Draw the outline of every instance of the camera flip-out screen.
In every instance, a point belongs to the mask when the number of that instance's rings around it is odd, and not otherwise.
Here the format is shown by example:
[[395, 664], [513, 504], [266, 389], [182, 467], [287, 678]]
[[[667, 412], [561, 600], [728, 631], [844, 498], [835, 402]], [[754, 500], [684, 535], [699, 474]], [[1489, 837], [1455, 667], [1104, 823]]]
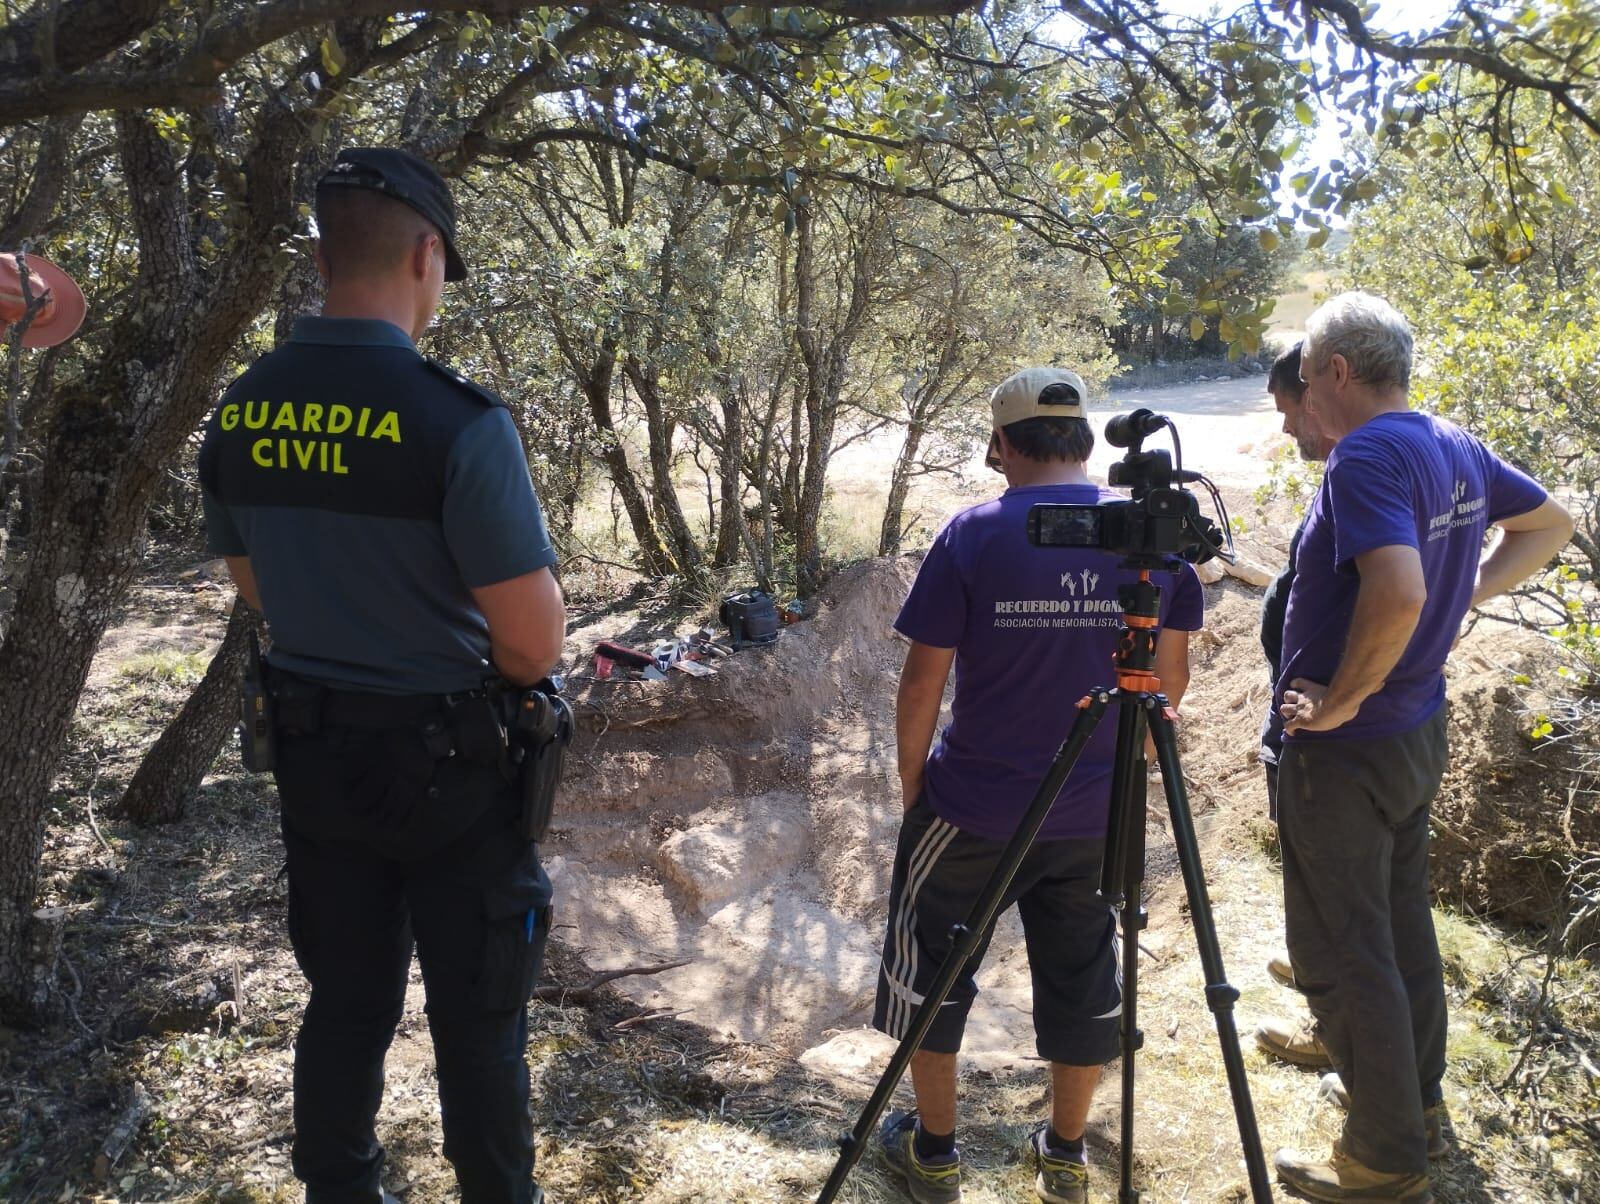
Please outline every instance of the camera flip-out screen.
[[1028, 537], [1031, 544], [1042, 547], [1064, 547], [1103, 548], [1102, 536], [1103, 509], [1098, 504], [1045, 504], [1031, 506], [1028, 516]]

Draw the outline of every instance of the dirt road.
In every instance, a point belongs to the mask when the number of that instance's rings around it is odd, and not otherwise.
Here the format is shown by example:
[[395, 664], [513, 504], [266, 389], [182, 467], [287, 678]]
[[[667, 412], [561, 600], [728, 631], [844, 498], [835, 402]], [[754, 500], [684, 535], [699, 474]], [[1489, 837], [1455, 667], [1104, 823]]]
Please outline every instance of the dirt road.
[[[1110, 416], [1144, 407], [1172, 417], [1179, 431], [1185, 467], [1206, 473], [1223, 489], [1231, 507], [1241, 506], [1245, 497], [1268, 478], [1270, 454], [1288, 443], [1266, 387], [1266, 374], [1147, 389], [1122, 390], [1090, 399], [1090, 418], [1097, 432], [1097, 443], [1089, 464], [1092, 475], [1104, 482], [1110, 465], [1124, 453], [1103, 439], [1104, 424]], [[898, 429], [852, 442], [835, 455], [830, 465], [830, 489], [837, 498], [855, 498], [863, 508], [878, 508], [903, 435]], [[985, 447], [980, 443], [963, 465], [960, 478], [919, 477], [907, 509], [921, 509], [934, 530], [954, 510], [995, 494], [1000, 481], [984, 465]], [[1150, 449], [1172, 448], [1170, 436], [1165, 431], [1146, 441]]]
[[[1220, 486], [1235, 489], [1253, 489], [1267, 476], [1267, 454], [1281, 439], [1281, 420], [1266, 389], [1267, 377], [1263, 374], [1242, 378], [1115, 392], [1090, 407], [1100, 430], [1105, 417], [1145, 407], [1173, 418], [1181, 439], [1186, 467], [1206, 473]], [[1121, 453], [1101, 439], [1091, 460], [1091, 470], [1101, 475]], [[1166, 433], [1148, 439], [1149, 448], [1170, 447]]]

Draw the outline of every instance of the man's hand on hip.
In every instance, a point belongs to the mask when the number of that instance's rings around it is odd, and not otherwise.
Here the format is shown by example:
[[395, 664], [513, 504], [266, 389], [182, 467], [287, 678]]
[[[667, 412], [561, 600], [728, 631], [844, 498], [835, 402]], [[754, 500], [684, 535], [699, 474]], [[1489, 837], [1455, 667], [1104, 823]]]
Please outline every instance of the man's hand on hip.
[[1285, 692], [1279, 711], [1285, 723], [1285, 730], [1289, 735], [1299, 731], [1329, 731], [1344, 725], [1355, 717], [1355, 710], [1335, 705], [1330, 707], [1327, 702], [1328, 686], [1297, 677]]

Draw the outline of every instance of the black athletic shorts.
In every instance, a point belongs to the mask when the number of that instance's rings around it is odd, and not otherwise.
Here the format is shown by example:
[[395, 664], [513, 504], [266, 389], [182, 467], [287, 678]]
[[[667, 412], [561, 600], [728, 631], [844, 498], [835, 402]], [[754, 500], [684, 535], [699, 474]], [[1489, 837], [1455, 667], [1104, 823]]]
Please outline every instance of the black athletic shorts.
[[[1121, 995], [1114, 913], [1098, 896], [1102, 840], [1037, 841], [1026, 855], [1004, 899], [1001, 911], [1016, 903], [1025, 934], [1033, 989], [1033, 1015], [1038, 1055], [1048, 1061], [1075, 1066], [1102, 1065], [1118, 1056]], [[894, 867], [888, 920], [873, 1026], [898, 1040], [908, 1031], [912, 1016], [952, 946], [951, 928], [965, 920], [1005, 846], [954, 828], [920, 800], [903, 820]], [[931, 1052], [958, 1053], [969, 1009], [978, 992], [974, 976], [988, 947], [986, 939], [969, 961], [921, 1046]]]

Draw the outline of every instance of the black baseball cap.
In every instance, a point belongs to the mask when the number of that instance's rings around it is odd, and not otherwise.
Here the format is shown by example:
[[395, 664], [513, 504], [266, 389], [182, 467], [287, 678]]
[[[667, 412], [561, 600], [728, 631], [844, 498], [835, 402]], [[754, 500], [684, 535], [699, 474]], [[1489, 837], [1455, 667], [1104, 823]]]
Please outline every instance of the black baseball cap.
[[443, 238], [446, 261], [445, 279], [452, 282], [467, 279], [469, 272], [456, 247], [455, 209], [446, 183], [430, 164], [414, 154], [397, 148], [353, 147], [340, 152], [333, 167], [318, 180], [317, 190], [337, 187], [360, 188], [378, 192], [408, 205], [438, 228]]

